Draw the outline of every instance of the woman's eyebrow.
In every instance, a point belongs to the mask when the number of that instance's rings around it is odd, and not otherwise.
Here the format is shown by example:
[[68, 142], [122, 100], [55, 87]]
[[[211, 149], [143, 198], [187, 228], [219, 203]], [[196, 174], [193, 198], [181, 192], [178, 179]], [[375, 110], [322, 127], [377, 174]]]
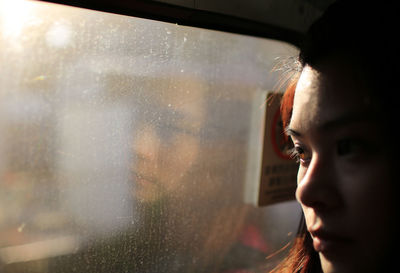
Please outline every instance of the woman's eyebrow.
[[331, 131], [339, 129], [339, 128], [359, 123], [370, 122], [376, 119], [372, 113], [368, 112], [359, 112], [357, 113], [347, 113], [330, 120], [328, 120], [319, 125], [317, 129], [321, 131]]
[[[322, 132], [328, 132], [336, 130], [346, 126], [359, 123], [370, 122], [376, 119], [372, 113], [366, 113], [351, 113], [345, 114], [329, 120], [324, 121], [320, 124], [316, 124], [314, 130]], [[288, 125], [284, 131], [288, 136], [301, 137], [302, 135], [301, 133], [293, 129]]]
[[284, 131], [285, 131], [285, 133], [289, 136], [293, 136], [300, 137], [301, 135], [300, 133], [292, 129], [288, 126], [287, 126]]

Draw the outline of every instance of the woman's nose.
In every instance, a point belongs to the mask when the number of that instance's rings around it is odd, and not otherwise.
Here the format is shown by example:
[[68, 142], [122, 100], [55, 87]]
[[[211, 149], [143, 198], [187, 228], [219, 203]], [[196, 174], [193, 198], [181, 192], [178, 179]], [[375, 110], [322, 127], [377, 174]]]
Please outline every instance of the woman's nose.
[[158, 151], [160, 147], [160, 141], [157, 136], [155, 129], [150, 126], [146, 126], [146, 127], [139, 131], [138, 132], [135, 137], [134, 144], [134, 152], [136, 157], [148, 160], [154, 162], [157, 160], [158, 155]]
[[336, 208], [342, 204], [342, 200], [340, 196], [340, 192], [338, 186], [338, 182], [335, 173], [335, 169], [330, 162], [317, 155], [313, 155], [311, 161], [307, 167], [300, 167], [298, 175], [298, 184], [296, 192], [296, 198], [301, 205], [312, 208], [316, 210], [331, 210]]

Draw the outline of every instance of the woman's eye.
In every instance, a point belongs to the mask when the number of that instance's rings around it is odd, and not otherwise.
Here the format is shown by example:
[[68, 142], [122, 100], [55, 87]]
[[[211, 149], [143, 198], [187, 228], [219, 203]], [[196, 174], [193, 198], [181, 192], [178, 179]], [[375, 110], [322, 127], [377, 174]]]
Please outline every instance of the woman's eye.
[[296, 162], [304, 164], [310, 161], [310, 157], [307, 152], [303, 148], [299, 146], [295, 146], [291, 151], [290, 156], [296, 160]]
[[337, 142], [337, 154], [340, 156], [354, 155], [360, 152], [361, 152], [362, 146], [361, 142], [353, 139], [344, 139]]

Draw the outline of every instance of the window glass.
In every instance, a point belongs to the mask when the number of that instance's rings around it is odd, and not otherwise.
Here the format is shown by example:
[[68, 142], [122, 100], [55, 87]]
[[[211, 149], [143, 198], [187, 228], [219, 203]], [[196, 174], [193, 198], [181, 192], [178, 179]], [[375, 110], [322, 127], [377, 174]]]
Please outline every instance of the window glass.
[[278, 57], [296, 55], [296, 48], [281, 42], [87, 10], [40, 2], [6, 1], [0, 0], [0, 268], [1, 272], [219, 272], [265, 272], [296, 232], [299, 210], [293, 201], [258, 209], [243, 201], [250, 121], [255, 93], [276, 88], [280, 74], [270, 72]]

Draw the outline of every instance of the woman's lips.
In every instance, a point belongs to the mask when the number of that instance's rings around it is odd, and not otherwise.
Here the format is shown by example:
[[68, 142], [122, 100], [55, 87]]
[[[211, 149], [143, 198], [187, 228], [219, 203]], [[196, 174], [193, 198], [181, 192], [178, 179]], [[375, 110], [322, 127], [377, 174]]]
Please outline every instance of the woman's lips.
[[332, 251], [336, 249], [339, 249], [352, 242], [350, 238], [336, 234], [336, 233], [327, 232], [322, 230], [318, 230], [314, 231], [311, 231], [310, 233], [312, 237], [313, 241], [313, 246], [315, 250], [315, 251], [324, 253]]

